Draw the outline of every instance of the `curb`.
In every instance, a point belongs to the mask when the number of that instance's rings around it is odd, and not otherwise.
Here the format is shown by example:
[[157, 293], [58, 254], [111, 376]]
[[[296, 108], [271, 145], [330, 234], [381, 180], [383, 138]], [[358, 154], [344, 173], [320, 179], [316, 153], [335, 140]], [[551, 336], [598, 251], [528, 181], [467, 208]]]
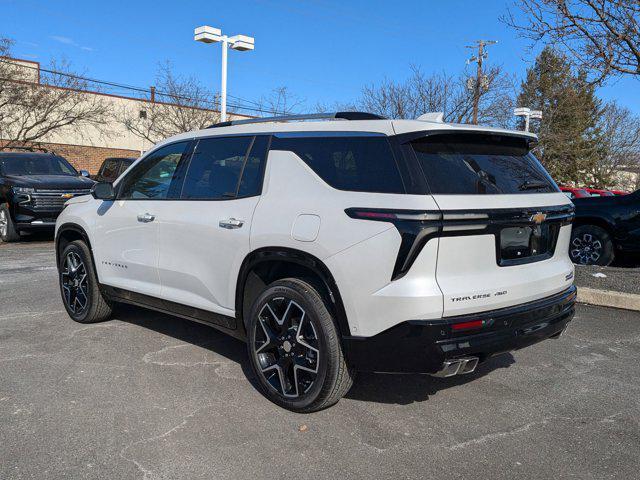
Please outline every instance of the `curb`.
[[640, 311], [640, 295], [636, 294], [626, 293], [588, 288], [579, 286], [577, 294], [577, 301], [581, 303], [622, 309], [636, 311]]

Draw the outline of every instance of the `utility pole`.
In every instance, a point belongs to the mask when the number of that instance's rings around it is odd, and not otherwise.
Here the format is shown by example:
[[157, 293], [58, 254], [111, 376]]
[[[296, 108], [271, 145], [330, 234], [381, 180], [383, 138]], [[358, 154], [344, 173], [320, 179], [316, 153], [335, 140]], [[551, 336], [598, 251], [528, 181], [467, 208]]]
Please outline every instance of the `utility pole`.
[[498, 43], [497, 41], [487, 40], [477, 40], [474, 45], [468, 46], [465, 48], [477, 49], [477, 54], [468, 59], [466, 63], [469, 64], [477, 61], [476, 79], [470, 78], [466, 85], [473, 91], [473, 116], [472, 123], [477, 125], [478, 121], [478, 111], [481, 92], [483, 88], [488, 88], [488, 78], [483, 73], [483, 63], [488, 55], [484, 47]]

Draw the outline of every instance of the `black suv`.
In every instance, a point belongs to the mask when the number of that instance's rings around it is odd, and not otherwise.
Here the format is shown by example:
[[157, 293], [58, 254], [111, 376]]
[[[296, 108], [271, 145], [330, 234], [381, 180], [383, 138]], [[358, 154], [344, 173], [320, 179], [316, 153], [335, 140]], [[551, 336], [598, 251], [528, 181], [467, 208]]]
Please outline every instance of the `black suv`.
[[628, 253], [633, 254], [640, 253], [640, 189], [632, 194], [619, 196], [607, 196], [583, 198], [576, 198], [572, 200], [576, 208], [575, 212], [576, 216], [573, 229], [569, 252], [573, 262], [578, 264], [593, 265], [610, 265], [617, 253]]
[[121, 157], [113, 157], [105, 159], [100, 168], [97, 175], [92, 178], [98, 182], [105, 182], [112, 183], [136, 160], [135, 158]]
[[0, 239], [5, 242], [18, 241], [21, 232], [48, 229], [53, 230], [57, 216], [62, 211], [65, 201], [75, 196], [88, 194], [95, 181], [88, 178], [88, 173], [84, 171], [78, 172], [65, 158], [46, 151], [37, 152], [26, 148], [27, 151], [0, 151]]

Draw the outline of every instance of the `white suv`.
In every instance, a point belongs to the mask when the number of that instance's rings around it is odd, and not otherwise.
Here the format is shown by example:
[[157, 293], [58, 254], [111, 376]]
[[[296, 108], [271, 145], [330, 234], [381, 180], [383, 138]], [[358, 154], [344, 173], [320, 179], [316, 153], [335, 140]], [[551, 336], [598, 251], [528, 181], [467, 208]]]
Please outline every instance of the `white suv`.
[[574, 312], [573, 266], [567, 254], [574, 208], [529, 150], [537, 139], [529, 133], [444, 123], [432, 114], [413, 120], [388, 120], [365, 112], [342, 113], [227, 122], [164, 140], [131, 166], [114, 184], [97, 184], [90, 195], [69, 200], [56, 225], [56, 248], [62, 297], [70, 317], [83, 323], [108, 319], [114, 301], [138, 304], [207, 324], [247, 342], [250, 361], [267, 397], [285, 408], [306, 413], [337, 402], [350, 388], [355, 371], [420, 372], [443, 376], [471, 373], [479, 363], [498, 353], [512, 351], [562, 333]]

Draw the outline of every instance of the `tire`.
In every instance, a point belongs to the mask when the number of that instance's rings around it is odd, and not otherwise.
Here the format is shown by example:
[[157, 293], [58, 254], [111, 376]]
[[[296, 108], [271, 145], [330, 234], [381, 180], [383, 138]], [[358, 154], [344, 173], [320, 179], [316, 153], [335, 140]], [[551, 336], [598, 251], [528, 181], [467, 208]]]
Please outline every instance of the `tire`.
[[80, 240], [76, 240], [67, 245], [60, 258], [59, 279], [60, 287], [63, 303], [68, 314], [75, 321], [81, 323], [94, 323], [107, 320], [112, 312], [112, 305], [102, 294], [100, 290], [92, 259], [91, 253], [86, 243]]
[[19, 240], [20, 236], [19, 232], [15, 228], [15, 226], [10, 214], [7, 204], [0, 204], [0, 239], [4, 242], [14, 242]]
[[614, 247], [611, 237], [608, 232], [599, 226], [591, 225], [584, 225], [573, 228], [571, 239], [569, 250], [570, 258], [574, 263], [584, 265], [595, 265], [606, 266], [612, 263], [614, 259]]
[[312, 285], [299, 279], [290, 278], [277, 281], [267, 286], [253, 303], [247, 325], [247, 344], [251, 364], [265, 396], [278, 405], [294, 412], [309, 413], [329, 407], [339, 401], [353, 385], [353, 374], [345, 360], [336, 324], [321, 296]]

